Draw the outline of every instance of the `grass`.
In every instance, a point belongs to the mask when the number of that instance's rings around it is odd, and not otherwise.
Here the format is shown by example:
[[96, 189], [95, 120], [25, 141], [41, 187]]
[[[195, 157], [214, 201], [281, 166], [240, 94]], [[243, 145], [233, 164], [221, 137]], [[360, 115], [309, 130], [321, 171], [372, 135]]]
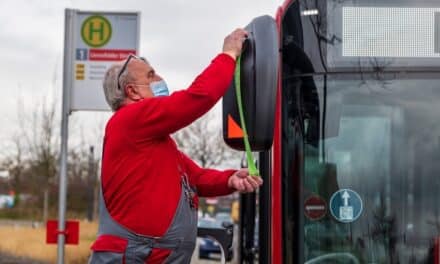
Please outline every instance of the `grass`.
[[[57, 244], [46, 244], [46, 230], [45, 226], [34, 228], [26, 226], [0, 226], [0, 251], [13, 256], [18, 256], [32, 259], [37, 261], [49, 263], [55, 263], [57, 256]], [[95, 239], [98, 225], [95, 223], [89, 223], [84, 221], [80, 223], [80, 240], [79, 245], [67, 245], [65, 253], [65, 263], [72, 264], [87, 263], [87, 260], [91, 252], [90, 250], [90, 246]]]

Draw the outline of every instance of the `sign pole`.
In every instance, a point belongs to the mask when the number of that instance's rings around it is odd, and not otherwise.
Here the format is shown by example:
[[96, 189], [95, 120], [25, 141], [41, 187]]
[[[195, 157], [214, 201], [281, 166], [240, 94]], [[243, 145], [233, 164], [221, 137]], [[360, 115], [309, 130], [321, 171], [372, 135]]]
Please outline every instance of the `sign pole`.
[[64, 250], [66, 230], [65, 216], [66, 214], [67, 179], [67, 158], [68, 136], [68, 122], [70, 111], [70, 93], [72, 81], [72, 56], [73, 52], [72, 41], [73, 26], [74, 27], [73, 18], [75, 11], [71, 9], [65, 9], [65, 32], [63, 78], [63, 90], [62, 107], [61, 130], [61, 139], [60, 162], [59, 189], [59, 206], [58, 210], [59, 214], [58, 219], [58, 239], [57, 264], [64, 264]]

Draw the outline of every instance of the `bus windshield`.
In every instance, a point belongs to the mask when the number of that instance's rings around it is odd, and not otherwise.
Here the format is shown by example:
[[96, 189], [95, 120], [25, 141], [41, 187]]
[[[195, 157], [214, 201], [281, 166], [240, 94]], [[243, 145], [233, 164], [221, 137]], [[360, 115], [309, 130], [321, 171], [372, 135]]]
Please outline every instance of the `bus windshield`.
[[284, 251], [286, 263], [433, 263], [435, 242], [440, 236], [440, 104], [440, 80], [435, 75], [423, 74], [330, 74], [298, 75], [282, 85], [282, 158], [283, 191]]

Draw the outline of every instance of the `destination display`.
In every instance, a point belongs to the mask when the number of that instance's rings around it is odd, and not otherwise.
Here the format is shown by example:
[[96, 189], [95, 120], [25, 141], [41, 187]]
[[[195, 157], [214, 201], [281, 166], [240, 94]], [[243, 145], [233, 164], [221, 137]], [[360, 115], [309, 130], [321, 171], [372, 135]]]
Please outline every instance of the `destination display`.
[[350, 1], [339, 3], [328, 1], [326, 15], [326, 29], [321, 28], [321, 41], [325, 42], [323, 50], [327, 58], [326, 63], [329, 69], [368, 67], [380, 69], [419, 67], [426, 68], [440, 67], [440, 7], [420, 7], [414, 6], [400, 7], [378, 6], [359, 6]]
[[397, 57], [420, 58], [436, 58], [440, 57], [439, 37], [440, 15], [440, 9], [420, 8], [351, 7], [343, 7], [342, 12], [342, 55], [345, 57], [355, 56], [368, 57]]

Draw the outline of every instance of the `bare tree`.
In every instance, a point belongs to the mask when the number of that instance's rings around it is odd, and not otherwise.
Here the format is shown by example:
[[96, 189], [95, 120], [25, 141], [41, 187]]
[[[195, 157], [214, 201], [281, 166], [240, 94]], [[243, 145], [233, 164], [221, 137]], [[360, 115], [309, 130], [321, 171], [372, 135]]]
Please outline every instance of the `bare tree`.
[[173, 136], [181, 150], [203, 167], [212, 167], [224, 165], [226, 162], [234, 160], [239, 161], [241, 156], [239, 152], [234, 151], [227, 147], [223, 141], [222, 134], [219, 124], [215, 119], [215, 114], [209, 113], [186, 128], [182, 129]]
[[43, 219], [46, 221], [48, 214], [50, 187], [54, 185], [55, 177], [57, 172], [58, 138], [55, 133], [57, 128], [55, 124], [55, 103], [48, 103], [49, 100], [45, 97], [39, 102], [35, 103], [30, 110], [25, 108], [24, 99], [20, 97], [17, 101], [17, 106], [18, 128], [10, 140], [7, 154], [1, 163], [2, 168], [9, 171], [11, 187], [18, 195], [22, 192], [32, 193], [39, 201], [43, 203]]
[[[1, 168], [8, 171], [10, 179], [10, 187], [15, 191], [20, 189], [22, 182], [23, 174], [25, 170], [24, 155], [24, 147], [19, 135], [14, 135], [11, 140], [12, 146], [9, 147], [14, 150], [1, 162]], [[18, 196], [18, 193], [15, 194]]]
[[43, 190], [43, 221], [46, 221], [48, 217], [49, 201], [51, 185], [55, 185], [55, 183], [57, 172], [57, 160], [59, 151], [58, 136], [56, 133], [57, 126], [55, 124], [55, 103], [47, 103], [47, 100], [43, 100], [41, 104], [36, 106], [37, 111], [33, 113], [30, 124], [32, 129], [29, 130], [25, 128], [23, 129], [30, 156], [32, 166], [37, 177], [37, 181], [40, 185], [41, 190]]

